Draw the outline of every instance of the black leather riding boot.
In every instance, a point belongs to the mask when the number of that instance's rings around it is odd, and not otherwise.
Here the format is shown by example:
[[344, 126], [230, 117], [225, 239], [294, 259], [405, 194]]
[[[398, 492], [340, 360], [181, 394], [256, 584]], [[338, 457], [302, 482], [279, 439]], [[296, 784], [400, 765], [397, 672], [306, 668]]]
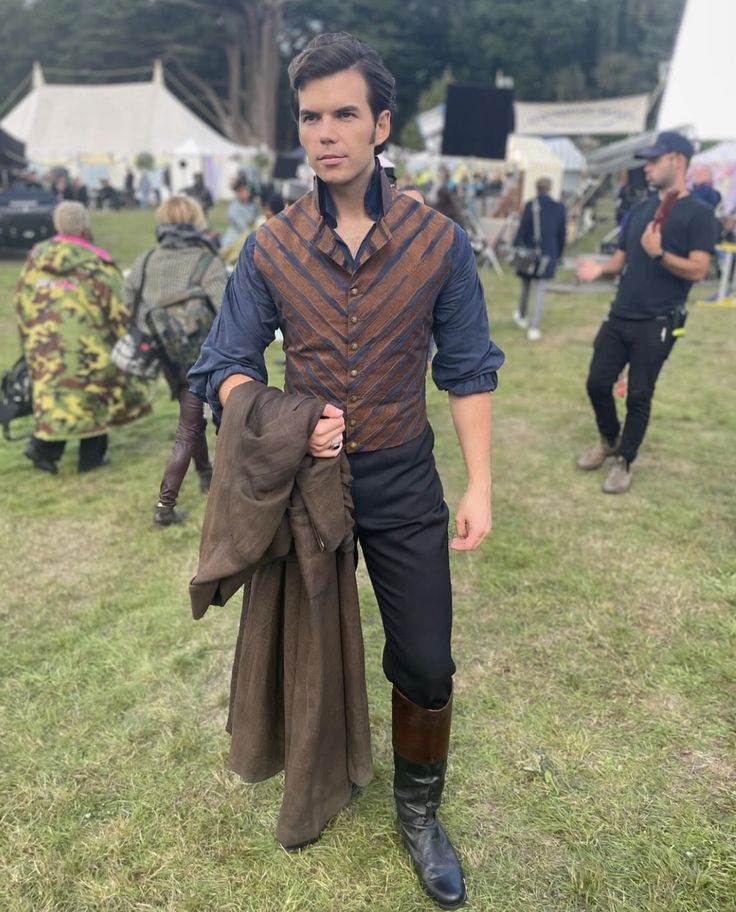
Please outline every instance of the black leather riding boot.
[[462, 870], [454, 849], [436, 814], [441, 801], [446, 769], [451, 718], [452, 698], [439, 710], [424, 709], [414, 704], [395, 688], [392, 696], [394, 761], [395, 765], [394, 786], [399, 831], [409, 851], [421, 884], [432, 899], [443, 909], [455, 909], [465, 904], [466, 892]]

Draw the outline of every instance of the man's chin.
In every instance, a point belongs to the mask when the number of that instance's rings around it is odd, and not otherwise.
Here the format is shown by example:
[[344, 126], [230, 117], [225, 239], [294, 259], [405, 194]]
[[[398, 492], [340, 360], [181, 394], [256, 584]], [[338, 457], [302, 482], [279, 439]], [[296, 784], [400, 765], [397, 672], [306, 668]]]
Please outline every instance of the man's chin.
[[356, 176], [353, 174], [338, 173], [334, 170], [325, 170], [319, 169], [314, 171], [316, 172], [318, 178], [328, 185], [337, 186], [349, 183]]

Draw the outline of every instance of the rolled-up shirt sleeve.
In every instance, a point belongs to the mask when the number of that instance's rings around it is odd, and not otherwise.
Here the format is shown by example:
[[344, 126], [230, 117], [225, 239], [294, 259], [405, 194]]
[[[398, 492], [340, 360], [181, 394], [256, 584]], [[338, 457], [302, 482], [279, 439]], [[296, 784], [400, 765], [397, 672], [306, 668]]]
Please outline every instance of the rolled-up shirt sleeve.
[[474, 254], [466, 233], [459, 226], [455, 226], [455, 235], [451, 251], [452, 269], [434, 305], [433, 333], [438, 350], [432, 361], [432, 376], [437, 387], [454, 395], [468, 395], [495, 390], [497, 385], [497, 371], [504, 362], [504, 354], [491, 338], [483, 290], [478, 274]]
[[219, 387], [229, 375], [243, 374], [266, 384], [268, 379], [263, 352], [274, 339], [278, 324], [278, 313], [268, 289], [255, 264], [255, 233], [247, 240], [234, 271], [228, 280], [220, 310], [203, 345], [198, 359], [188, 373], [189, 388], [196, 396], [210, 403], [216, 423], [219, 423], [221, 408], [218, 396]]

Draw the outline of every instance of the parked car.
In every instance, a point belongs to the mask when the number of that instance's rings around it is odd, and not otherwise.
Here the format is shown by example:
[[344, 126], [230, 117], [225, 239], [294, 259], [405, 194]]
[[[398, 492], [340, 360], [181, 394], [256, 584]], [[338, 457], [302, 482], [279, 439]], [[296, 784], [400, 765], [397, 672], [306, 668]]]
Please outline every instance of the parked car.
[[47, 191], [16, 186], [0, 194], [0, 253], [7, 254], [19, 253], [23, 254], [38, 242], [53, 236], [54, 232], [52, 216], [56, 203], [56, 195]]

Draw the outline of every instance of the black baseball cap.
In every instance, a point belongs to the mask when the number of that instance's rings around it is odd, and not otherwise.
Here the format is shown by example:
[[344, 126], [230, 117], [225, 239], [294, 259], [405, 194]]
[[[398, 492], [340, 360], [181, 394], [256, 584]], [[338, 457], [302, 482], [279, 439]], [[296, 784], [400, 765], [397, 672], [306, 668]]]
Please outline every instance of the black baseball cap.
[[673, 131], [665, 131], [658, 134], [653, 145], [642, 149], [635, 153], [635, 158], [640, 159], [654, 159], [668, 153], [678, 153], [689, 159], [694, 155], [695, 149], [692, 143], [683, 135]]

